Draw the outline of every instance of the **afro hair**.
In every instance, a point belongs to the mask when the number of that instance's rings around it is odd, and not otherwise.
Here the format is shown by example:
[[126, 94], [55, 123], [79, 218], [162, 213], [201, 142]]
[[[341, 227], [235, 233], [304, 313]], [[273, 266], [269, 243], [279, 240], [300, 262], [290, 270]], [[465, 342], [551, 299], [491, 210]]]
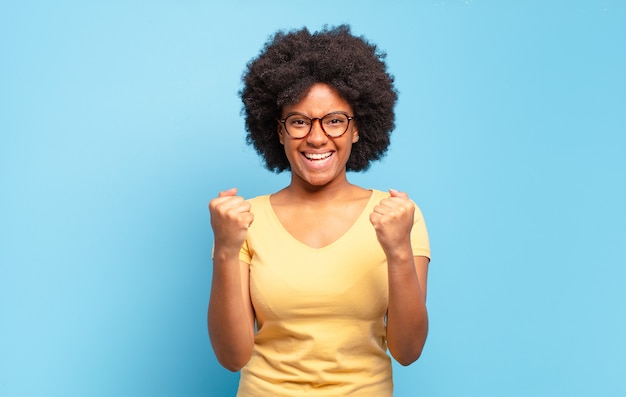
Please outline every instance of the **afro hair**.
[[290, 32], [278, 31], [268, 40], [258, 56], [249, 62], [243, 75], [243, 88], [239, 93], [242, 100], [247, 133], [246, 140], [264, 158], [266, 169], [279, 173], [291, 168], [277, 134], [277, 121], [280, 117], [283, 106], [296, 103], [304, 97], [312, 85], [319, 83], [329, 84], [352, 107], [359, 131], [360, 141], [354, 145], [346, 167], [347, 171], [363, 171], [369, 168], [371, 162], [380, 159], [386, 152], [390, 142], [390, 135], [395, 125], [394, 107], [397, 100], [397, 92], [393, 85], [394, 79], [387, 71], [385, 60], [386, 54], [364, 38], [352, 35], [348, 24], [330, 28], [325, 26], [320, 32], [310, 33], [307, 28]]

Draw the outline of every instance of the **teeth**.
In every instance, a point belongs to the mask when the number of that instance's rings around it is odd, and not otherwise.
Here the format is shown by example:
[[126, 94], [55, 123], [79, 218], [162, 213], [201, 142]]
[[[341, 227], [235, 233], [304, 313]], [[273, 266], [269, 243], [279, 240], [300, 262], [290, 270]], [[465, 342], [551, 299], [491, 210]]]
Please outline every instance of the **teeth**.
[[307, 159], [314, 160], [322, 160], [327, 158], [331, 156], [333, 154], [330, 152], [326, 153], [304, 153], [304, 155]]

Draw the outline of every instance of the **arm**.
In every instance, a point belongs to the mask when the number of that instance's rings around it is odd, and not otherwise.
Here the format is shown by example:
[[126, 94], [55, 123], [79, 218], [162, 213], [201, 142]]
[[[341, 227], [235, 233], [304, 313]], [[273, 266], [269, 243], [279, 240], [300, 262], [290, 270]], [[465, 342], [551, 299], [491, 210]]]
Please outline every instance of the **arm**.
[[389, 292], [389, 305], [387, 315], [387, 340], [390, 353], [401, 365], [408, 365], [418, 359], [421, 354], [426, 338], [428, 330], [428, 316], [426, 308], [426, 294], [427, 274], [429, 259], [422, 256], [413, 256], [411, 245], [410, 236], [414, 215], [415, 207], [406, 194], [391, 190], [391, 197], [383, 200], [375, 208], [370, 217], [380, 243], [386, 255], [388, 264]]
[[409, 261], [403, 261], [389, 266], [389, 304], [387, 316], [387, 338], [389, 351], [398, 362], [403, 365], [408, 365], [417, 360], [420, 356], [425, 343], [428, 331], [428, 315], [425, 302], [427, 272], [429, 259], [425, 257], [409, 257]]
[[236, 188], [221, 193], [209, 205], [212, 226], [214, 234], [213, 277], [208, 313], [208, 329], [212, 345], [218, 360], [224, 367], [232, 371], [238, 371], [247, 363], [252, 353], [254, 341], [254, 315], [249, 292], [249, 265], [239, 260], [239, 252], [247, 234], [247, 230], [253, 219], [249, 204], [236, 195]]

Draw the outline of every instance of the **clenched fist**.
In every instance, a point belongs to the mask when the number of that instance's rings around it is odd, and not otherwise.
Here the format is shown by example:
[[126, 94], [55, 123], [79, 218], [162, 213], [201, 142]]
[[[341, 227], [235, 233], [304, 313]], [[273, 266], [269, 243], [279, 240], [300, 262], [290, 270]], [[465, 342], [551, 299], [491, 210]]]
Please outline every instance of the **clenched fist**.
[[378, 240], [383, 250], [388, 258], [394, 255], [400, 255], [411, 249], [410, 235], [414, 220], [415, 206], [406, 193], [390, 189], [390, 197], [383, 199], [379, 204], [375, 206], [373, 211], [370, 215], [370, 221], [375, 229]]
[[218, 197], [210, 201], [209, 206], [211, 221], [211, 225], [214, 233], [215, 247], [236, 251], [238, 252], [246, 238], [247, 231], [254, 219], [254, 215], [250, 211], [251, 206], [243, 197], [237, 196], [237, 188], [233, 188], [219, 193]]

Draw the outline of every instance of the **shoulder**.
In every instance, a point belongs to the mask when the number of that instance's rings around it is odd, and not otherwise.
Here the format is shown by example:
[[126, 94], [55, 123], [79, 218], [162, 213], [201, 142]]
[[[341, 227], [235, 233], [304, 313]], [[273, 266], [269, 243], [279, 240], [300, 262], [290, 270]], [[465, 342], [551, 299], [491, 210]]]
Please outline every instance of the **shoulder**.
[[255, 221], [253, 224], [263, 223], [260, 219], [270, 219], [272, 216], [272, 209], [270, 201], [270, 195], [261, 195], [247, 199], [246, 198], [246, 202], [250, 204], [250, 211], [254, 216]]
[[390, 196], [389, 192], [376, 189], [369, 189], [372, 193], [372, 199], [375, 201], [379, 201]]
[[261, 195], [259, 196], [253, 197], [246, 200], [248, 202], [253, 206], [256, 207], [264, 206], [265, 205], [269, 205], [269, 199], [270, 195]]

